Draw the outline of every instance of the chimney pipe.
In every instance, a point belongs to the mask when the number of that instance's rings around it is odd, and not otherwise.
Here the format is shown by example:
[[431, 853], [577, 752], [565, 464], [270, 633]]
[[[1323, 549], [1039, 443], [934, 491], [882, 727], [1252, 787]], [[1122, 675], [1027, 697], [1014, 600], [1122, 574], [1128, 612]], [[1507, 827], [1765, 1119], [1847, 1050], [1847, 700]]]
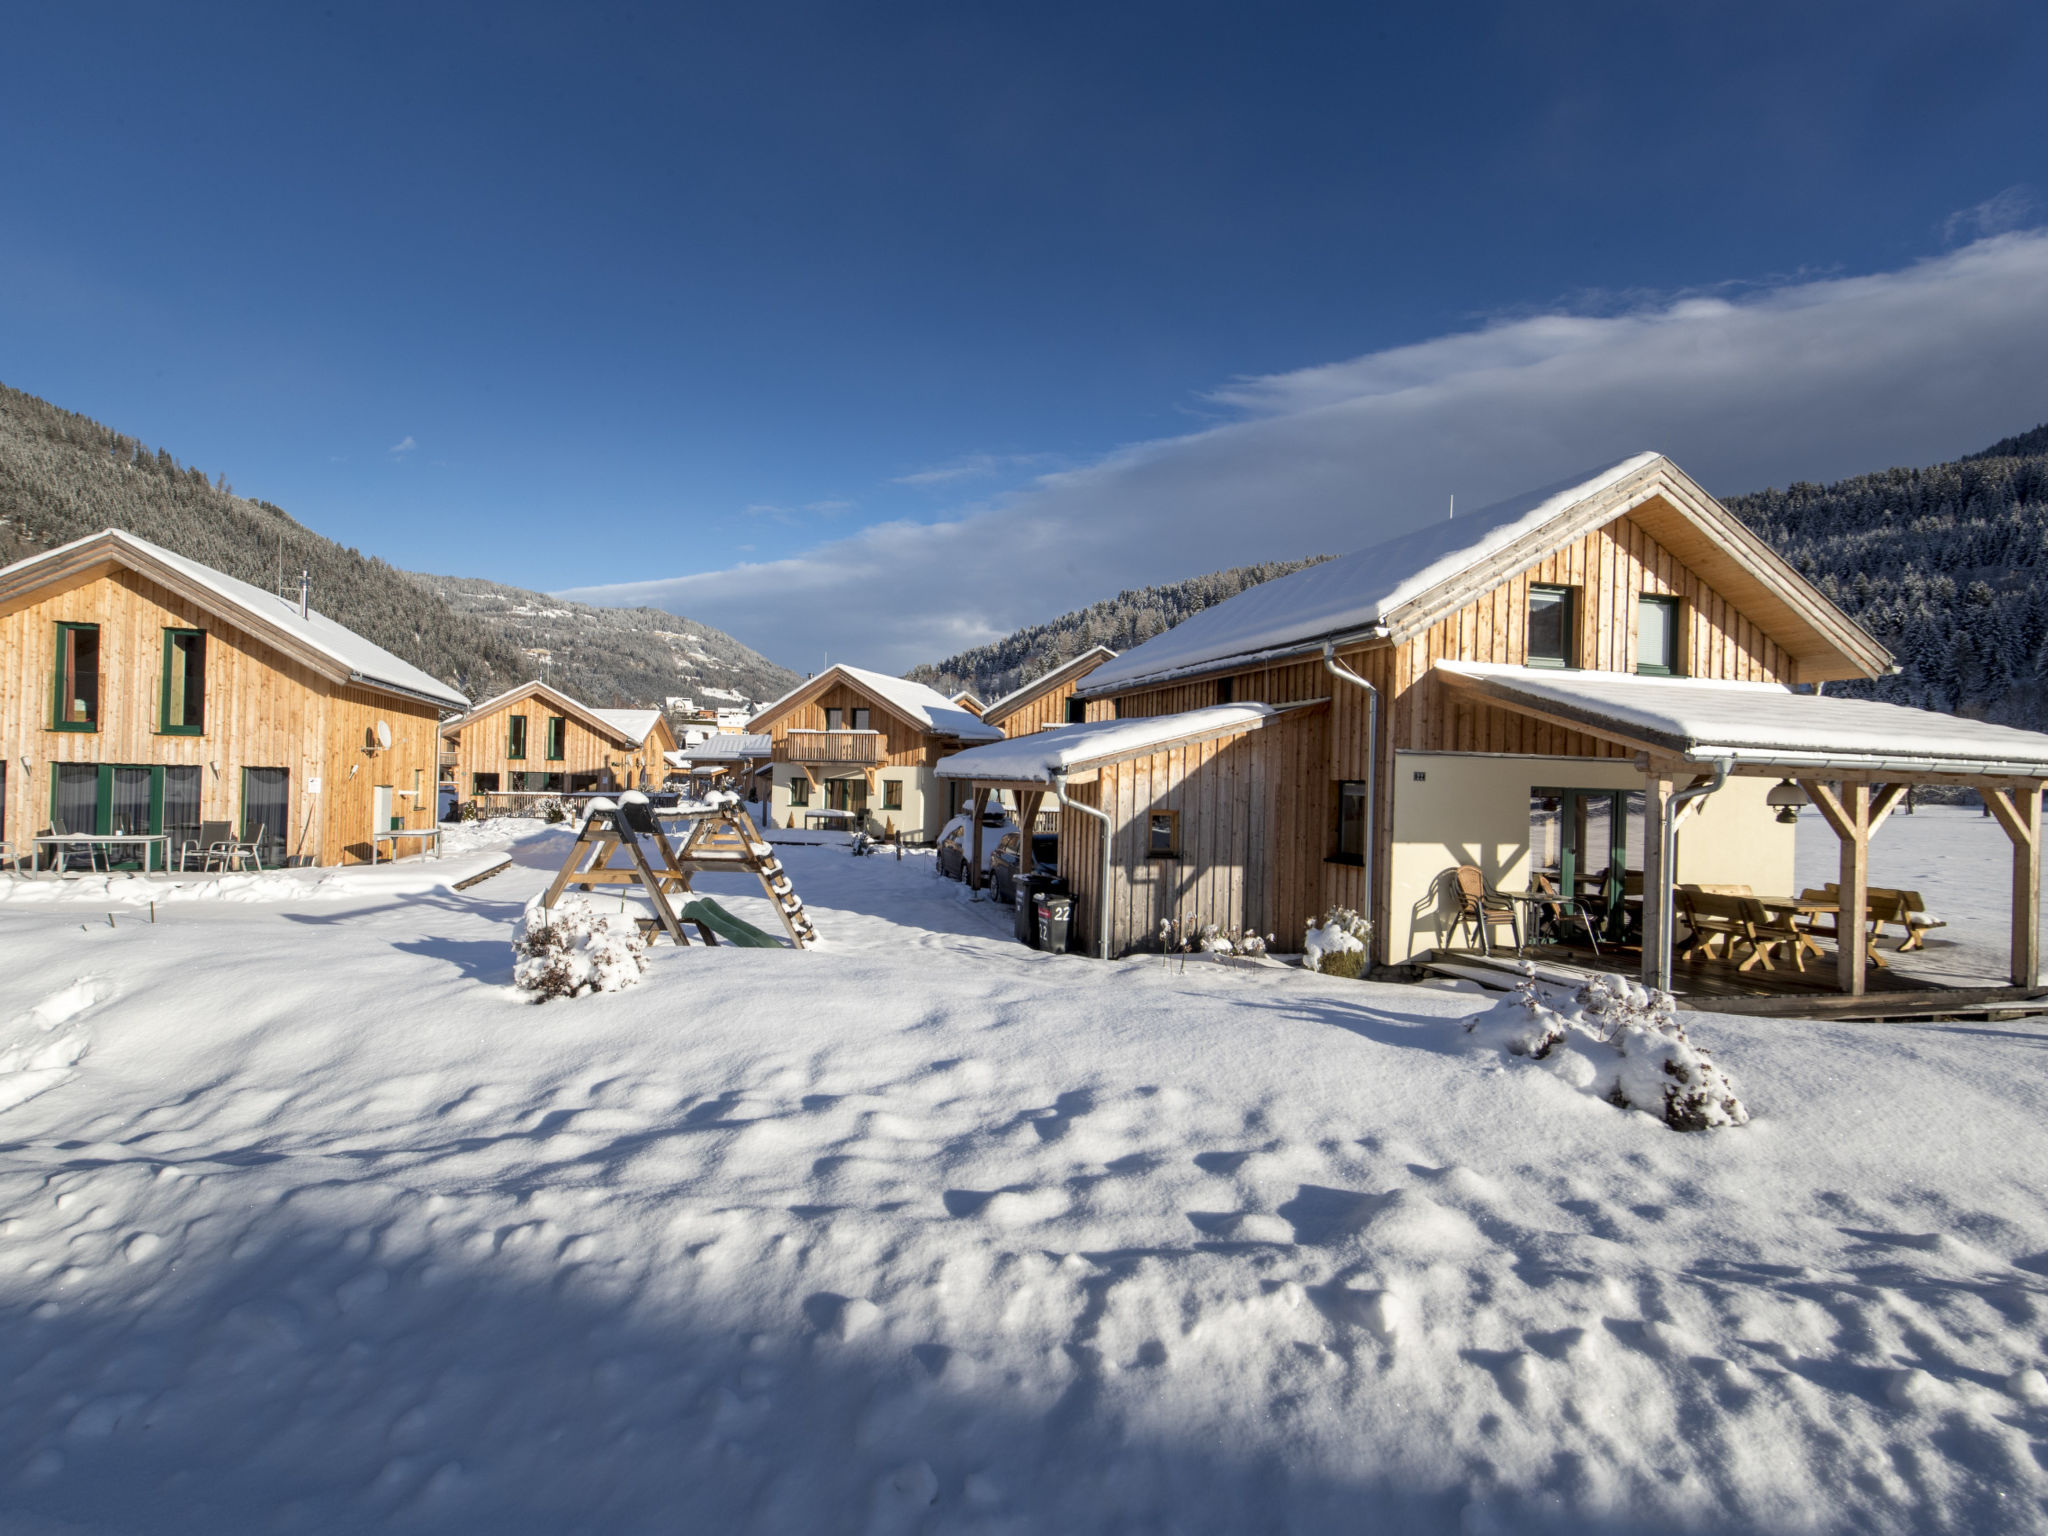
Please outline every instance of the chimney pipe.
[[309, 616], [310, 575], [309, 569], [302, 568], [299, 605], [300, 615], [304, 619]]

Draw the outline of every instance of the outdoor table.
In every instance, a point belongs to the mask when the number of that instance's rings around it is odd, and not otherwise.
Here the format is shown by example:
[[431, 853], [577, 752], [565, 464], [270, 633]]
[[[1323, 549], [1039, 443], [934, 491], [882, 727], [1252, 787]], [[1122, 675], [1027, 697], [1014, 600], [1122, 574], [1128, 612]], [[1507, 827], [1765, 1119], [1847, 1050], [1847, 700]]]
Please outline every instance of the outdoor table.
[[[1526, 890], [1496, 890], [1489, 894], [1536, 909], [1546, 906], [1556, 906], [1564, 913], [1577, 916], [1585, 930], [1597, 958], [1599, 953], [1598, 942], [1582, 898], [1554, 891]], [[1522, 928], [1523, 933], [1533, 935], [1537, 911], [1531, 910], [1528, 915], [1530, 923]]]
[[[142, 860], [145, 872], [149, 867], [148, 845], [157, 844], [163, 848], [162, 869], [169, 870], [171, 834], [162, 833], [56, 834], [56, 833], [37, 834], [32, 840], [34, 847], [31, 863], [32, 872], [40, 872], [40, 860], [44, 846], [56, 849], [83, 843], [94, 847], [110, 845], [142, 845]], [[61, 853], [55, 860], [61, 875]]]
[[[437, 859], [441, 857], [441, 829], [437, 826], [425, 828], [395, 829], [378, 834], [371, 841], [371, 865], [378, 863], [377, 844], [387, 838], [396, 844], [398, 840], [408, 838], [421, 840], [420, 858], [426, 856], [425, 840], [432, 840], [434, 855]], [[397, 862], [400, 856], [395, 845], [392, 862]]]
[[[1758, 896], [1756, 900], [1768, 911], [1791, 913], [1793, 927], [1801, 934], [1801, 946], [1819, 958], [1825, 953], [1809, 932], [1813, 918], [1820, 916], [1831, 916], [1835, 919], [1839, 942], [1840, 911], [1839, 902]], [[1879, 956], [1873, 944], [1867, 947], [1872, 963], [1885, 968], [1889, 964]]]
[[854, 819], [853, 812], [834, 810], [827, 810], [807, 813], [805, 820], [806, 830], [828, 829], [852, 823]]

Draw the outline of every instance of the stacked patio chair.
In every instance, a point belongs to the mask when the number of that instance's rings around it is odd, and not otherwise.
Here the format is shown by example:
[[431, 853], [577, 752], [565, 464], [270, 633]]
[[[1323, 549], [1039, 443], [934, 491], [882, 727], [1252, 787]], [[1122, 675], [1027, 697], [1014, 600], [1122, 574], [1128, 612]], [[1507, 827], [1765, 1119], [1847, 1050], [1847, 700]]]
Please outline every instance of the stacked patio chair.
[[1455, 869], [1454, 876], [1458, 905], [1454, 921], [1454, 930], [1464, 933], [1469, 948], [1472, 933], [1476, 930], [1482, 953], [1491, 956], [1491, 928], [1502, 923], [1508, 924], [1518, 955], [1523, 946], [1518, 913], [1514, 902], [1489, 890], [1481, 870], [1477, 866], [1463, 865]]

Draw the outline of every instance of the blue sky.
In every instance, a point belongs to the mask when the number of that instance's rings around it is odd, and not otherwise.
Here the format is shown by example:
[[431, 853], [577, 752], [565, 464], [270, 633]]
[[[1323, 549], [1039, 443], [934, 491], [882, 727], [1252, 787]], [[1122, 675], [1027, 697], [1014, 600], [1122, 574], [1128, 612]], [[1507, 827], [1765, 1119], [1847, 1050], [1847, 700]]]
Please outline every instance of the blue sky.
[[823, 654], [897, 668], [1115, 590], [1247, 559], [1353, 547], [1413, 524], [1454, 492], [1472, 504], [1652, 445], [1723, 491], [1947, 456], [2048, 418], [2047, 30], [2031, 5], [1749, 6], [1113, 7], [23, 7], [10, 15], [0, 88], [0, 378], [160, 445], [345, 541], [404, 565], [671, 604], [801, 667]]

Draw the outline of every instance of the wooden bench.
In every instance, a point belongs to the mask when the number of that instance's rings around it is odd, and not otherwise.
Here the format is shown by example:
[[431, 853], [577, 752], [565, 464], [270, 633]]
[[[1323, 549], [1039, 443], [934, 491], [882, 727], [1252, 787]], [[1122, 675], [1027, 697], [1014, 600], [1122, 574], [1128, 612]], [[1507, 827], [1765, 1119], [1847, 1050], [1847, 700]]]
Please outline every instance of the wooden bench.
[[[1926, 930], [1947, 926], [1945, 920], [1927, 917], [1923, 898], [1918, 891], [1873, 886], [1867, 888], [1867, 930], [1873, 946], [1883, 926], [1899, 928], [1902, 936], [1895, 950], [1900, 953], [1923, 949]], [[1830, 882], [1819, 891], [1807, 890], [1801, 897], [1839, 903], [1839, 884]], [[1814, 930], [1819, 936], [1837, 937], [1836, 928]]]
[[[1749, 950], [1736, 968], [1744, 973], [1756, 966], [1773, 971], [1773, 957], [1789, 953], [1795, 968], [1803, 973], [1805, 948], [1812, 947], [1808, 935], [1799, 929], [1789, 913], [1772, 911], [1752, 895], [1713, 890], [1695, 886], [1679, 886], [1675, 898], [1693, 938], [1682, 960], [1717, 959], [1735, 960], [1738, 947]], [[1716, 939], [1722, 944], [1721, 954], [1714, 953]]]

